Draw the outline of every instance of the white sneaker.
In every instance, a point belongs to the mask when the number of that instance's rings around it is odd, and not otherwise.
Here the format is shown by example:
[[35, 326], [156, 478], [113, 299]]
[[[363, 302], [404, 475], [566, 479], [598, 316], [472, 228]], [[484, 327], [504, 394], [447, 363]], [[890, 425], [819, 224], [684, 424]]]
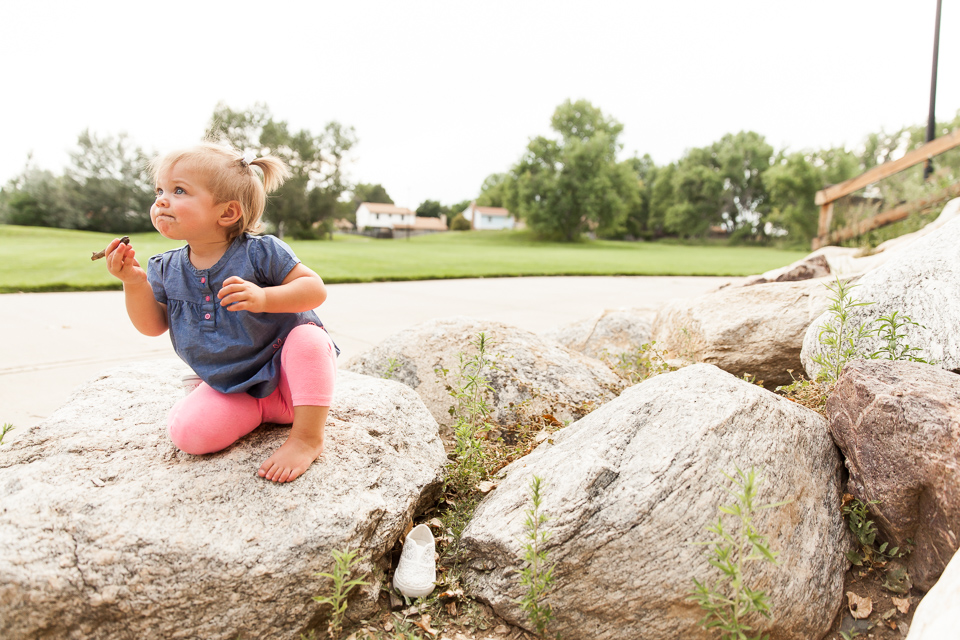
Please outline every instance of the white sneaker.
[[434, 589], [436, 578], [435, 549], [434, 539], [428, 525], [420, 524], [412, 530], [406, 537], [400, 559], [393, 578], [393, 587], [407, 597], [414, 598], [429, 595]]

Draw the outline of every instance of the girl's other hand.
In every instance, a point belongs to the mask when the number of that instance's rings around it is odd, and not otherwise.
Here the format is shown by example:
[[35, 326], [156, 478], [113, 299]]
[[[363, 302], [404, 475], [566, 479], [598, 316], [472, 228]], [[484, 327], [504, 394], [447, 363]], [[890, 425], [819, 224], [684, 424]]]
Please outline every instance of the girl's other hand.
[[108, 271], [112, 275], [126, 284], [135, 284], [146, 282], [148, 276], [135, 257], [135, 251], [132, 245], [121, 243], [120, 239], [116, 237], [107, 247], [105, 251], [105, 259]]
[[238, 311], [242, 310], [261, 314], [266, 308], [266, 295], [263, 289], [254, 283], [245, 280], [237, 276], [233, 276], [226, 279], [217, 295], [221, 305], [231, 311]]

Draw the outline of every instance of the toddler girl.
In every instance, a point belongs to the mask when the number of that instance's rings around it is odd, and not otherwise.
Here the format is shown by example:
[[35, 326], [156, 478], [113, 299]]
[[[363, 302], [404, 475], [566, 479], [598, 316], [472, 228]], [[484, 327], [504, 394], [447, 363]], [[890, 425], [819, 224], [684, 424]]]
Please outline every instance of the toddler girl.
[[222, 450], [266, 421], [292, 425], [287, 441], [259, 467], [259, 476], [278, 482], [292, 481], [304, 472], [323, 450], [325, 425], [336, 376], [336, 349], [313, 309], [323, 303], [327, 294], [322, 278], [299, 261], [287, 244], [271, 236], [255, 236], [269, 191], [275, 190], [290, 173], [280, 159], [268, 156], [247, 162], [237, 151], [208, 143], [157, 158], [152, 165], [157, 198], [149, 213], [154, 226], [164, 237], [186, 241], [186, 246], [150, 258], [145, 271], [138, 262], [134, 248], [115, 239], [106, 248], [107, 270], [123, 282], [127, 312], [134, 326], [143, 334], [157, 336], [169, 329], [175, 351], [204, 382], [174, 406], [168, 417], [168, 432], [174, 444], [187, 453], [202, 454]]

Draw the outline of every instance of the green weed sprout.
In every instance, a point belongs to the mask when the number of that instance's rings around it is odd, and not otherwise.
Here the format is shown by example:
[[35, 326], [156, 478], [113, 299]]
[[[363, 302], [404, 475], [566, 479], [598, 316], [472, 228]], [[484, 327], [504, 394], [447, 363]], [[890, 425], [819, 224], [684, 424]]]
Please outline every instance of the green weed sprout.
[[[746, 635], [754, 629], [749, 622], [759, 616], [770, 618], [769, 602], [764, 591], [751, 589], [746, 583], [743, 571], [746, 562], [761, 561], [777, 564], [777, 553], [771, 550], [765, 537], [756, 530], [753, 519], [756, 512], [783, 505], [788, 501], [758, 506], [754, 504], [762, 479], [758, 478], [753, 467], [746, 473], [736, 467], [736, 476], [723, 474], [734, 485], [724, 489], [736, 499], [731, 503], [718, 506], [720, 514], [716, 523], [706, 529], [715, 536], [712, 540], [694, 543], [709, 547], [709, 564], [718, 569], [721, 575], [712, 586], [693, 578], [695, 588], [689, 599], [697, 602], [706, 615], [697, 623], [705, 629], [719, 630], [721, 640], [764, 640], [766, 634]], [[736, 528], [730, 532], [724, 528], [724, 514], [737, 520]]]
[[864, 562], [872, 563], [879, 558], [880, 562], [905, 556], [911, 551], [909, 543], [903, 550], [897, 546], [890, 548], [887, 542], [876, 545], [876, 536], [878, 532], [873, 520], [869, 518], [870, 513], [869, 509], [870, 505], [880, 503], [876, 500], [865, 502], [854, 498], [841, 507], [843, 515], [847, 517], [849, 529], [854, 533], [860, 546], [860, 550], [848, 551], [847, 557], [853, 565], [862, 566]]
[[333, 573], [318, 573], [317, 575], [329, 578], [332, 582], [332, 592], [326, 596], [316, 596], [312, 599], [321, 604], [325, 604], [331, 607], [330, 616], [328, 624], [328, 635], [333, 640], [340, 636], [348, 602], [348, 595], [356, 587], [368, 584], [363, 578], [349, 578], [362, 560], [357, 551], [343, 551], [333, 550], [332, 554], [335, 564]]
[[910, 325], [925, 328], [921, 325], [911, 320], [909, 316], [899, 314], [896, 310], [887, 316], [882, 316], [876, 320], [878, 325], [877, 334], [882, 339], [882, 347], [872, 354], [870, 358], [918, 362], [932, 364], [927, 360], [918, 356], [916, 352], [923, 351], [918, 347], [912, 347], [900, 341], [907, 336], [899, 331]]
[[[482, 332], [469, 344], [477, 350], [474, 356], [458, 353], [459, 367], [452, 384], [446, 384], [446, 390], [455, 401], [449, 412], [455, 420], [454, 430], [455, 444], [454, 451], [456, 463], [450, 476], [451, 482], [458, 493], [466, 495], [484, 476], [484, 449], [477, 435], [489, 426], [491, 409], [486, 399], [488, 393], [493, 391], [485, 372], [496, 367], [496, 356], [489, 352], [494, 343]], [[446, 378], [448, 371], [440, 367], [436, 372], [441, 378]]]
[[832, 384], [836, 383], [844, 367], [849, 361], [863, 356], [859, 348], [860, 342], [874, 332], [869, 323], [853, 326], [852, 313], [853, 308], [874, 304], [870, 302], [858, 302], [853, 299], [850, 292], [856, 285], [850, 284], [837, 278], [834, 283], [826, 285], [833, 295], [830, 299], [831, 304], [828, 308], [830, 316], [821, 329], [818, 338], [823, 348], [822, 352], [813, 357], [813, 361], [820, 365], [821, 369], [817, 375], [818, 381], [826, 381]]
[[524, 527], [526, 540], [524, 544], [524, 565], [520, 572], [520, 583], [524, 590], [524, 594], [519, 600], [520, 607], [527, 615], [539, 636], [543, 637], [547, 626], [553, 618], [553, 613], [549, 605], [543, 604], [543, 600], [551, 589], [555, 581], [554, 572], [555, 564], [550, 564], [545, 546], [550, 534], [543, 527], [550, 518], [541, 511], [543, 482], [539, 476], [533, 476], [529, 486], [532, 506], [526, 513], [526, 518]]
[[7, 433], [15, 428], [13, 424], [9, 423], [4, 423], [0, 432], [0, 444], [2, 444], [3, 440]]
[[400, 365], [397, 358], [389, 358], [387, 362], [387, 366], [380, 378], [386, 379], [390, 379], [393, 377], [393, 373], [399, 369]]

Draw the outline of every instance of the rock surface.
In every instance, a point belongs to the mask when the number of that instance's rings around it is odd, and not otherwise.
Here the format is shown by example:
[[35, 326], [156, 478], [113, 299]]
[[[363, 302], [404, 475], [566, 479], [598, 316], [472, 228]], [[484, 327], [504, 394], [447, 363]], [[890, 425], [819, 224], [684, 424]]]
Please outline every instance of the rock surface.
[[[494, 419], [502, 424], [514, 421], [517, 407], [532, 415], [548, 412], [561, 420], [574, 420], [594, 406], [613, 398], [620, 382], [616, 375], [602, 363], [524, 330], [501, 323], [464, 317], [450, 317], [425, 322], [393, 335], [371, 350], [348, 361], [345, 369], [373, 376], [385, 375], [392, 363], [396, 366], [391, 377], [415, 389], [439, 423], [449, 425], [452, 421], [449, 411], [453, 401], [445, 385], [456, 386], [456, 378], [460, 369], [459, 352], [470, 358], [478, 352], [474, 345], [479, 333], [484, 332], [489, 342], [487, 354], [498, 354], [495, 368], [484, 372], [493, 389], [491, 407]], [[446, 380], [437, 374], [438, 369], [447, 369]]]
[[[324, 610], [310, 598], [325, 593], [329, 586], [316, 573], [333, 569], [331, 550], [361, 549], [367, 570], [391, 549], [416, 509], [439, 485], [445, 457], [435, 421], [415, 394], [400, 384], [341, 372], [328, 424], [325, 454], [292, 484], [275, 484], [257, 477], [258, 465], [285, 440], [289, 428], [264, 426], [221, 453], [195, 457], [178, 451], [166, 437], [166, 412], [182, 394], [179, 378], [183, 365], [176, 361], [144, 363], [113, 369], [82, 388], [56, 413], [0, 450], [0, 637], [9, 640], [24, 638], [298, 638], [308, 625], [321, 624]], [[379, 580], [371, 581], [350, 606], [356, 615], [369, 611], [379, 594]]]
[[906, 640], [945, 640], [957, 637], [960, 626], [960, 553], [956, 553], [952, 558], [938, 581], [921, 601], [916, 610]]
[[800, 354], [807, 326], [826, 309], [827, 290], [819, 279], [799, 282], [769, 283], [745, 287], [728, 287], [693, 299], [675, 300], [663, 305], [654, 322], [651, 338], [674, 357], [712, 364], [738, 377], [748, 372], [769, 386], [791, 383], [790, 369], [798, 376], [802, 368]]
[[[922, 349], [922, 358], [935, 361], [944, 369], [960, 369], [960, 333], [956, 327], [956, 318], [960, 316], [960, 234], [960, 219], [955, 219], [893, 254], [885, 263], [862, 276], [851, 293], [855, 299], [873, 304], [850, 309], [851, 326], [872, 322], [895, 311], [910, 318], [918, 325], [905, 326], [901, 332], [904, 336], [901, 343]], [[809, 326], [803, 341], [802, 362], [809, 377], [815, 378], [821, 367], [812, 359], [823, 351], [818, 336], [824, 324], [829, 320], [830, 314], [824, 313]], [[863, 353], [869, 354], [878, 350], [882, 344], [879, 336], [866, 339], [860, 346]]]
[[788, 282], [820, 278], [827, 276], [831, 274], [829, 263], [825, 255], [814, 252], [804, 258], [784, 267], [769, 271], [757, 276], [748, 277], [742, 284], [748, 286], [770, 282]]
[[580, 352], [592, 358], [600, 359], [612, 357], [634, 350], [641, 345], [650, 341], [651, 325], [656, 312], [652, 310], [640, 309], [612, 309], [603, 311], [592, 318], [565, 326], [543, 336], [548, 339], [553, 340], [572, 350]]
[[858, 361], [846, 367], [826, 405], [829, 427], [836, 442], [846, 457], [850, 478], [847, 491], [864, 502], [880, 501], [871, 506], [878, 526], [892, 546], [904, 547], [911, 538], [916, 549], [902, 560], [915, 585], [927, 591], [960, 547], [960, 376], [926, 364], [884, 361]]
[[717, 636], [696, 626], [703, 612], [687, 598], [693, 586], [692, 577], [712, 581], [717, 577], [702, 548], [691, 543], [710, 537], [704, 527], [716, 522], [718, 505], [731, 501], [721, 485], [722, 473], [757, 466], [765, 480], [760, 489], [761, 504], [789, 500], [789, 504], [760, 512], [754, 522], [780, 556], [781, 566], [748, 563], [747, 582], [769, 594], [773, 619], [759, 625], [774, 640], [809, 640], [823, 637], [840, 606], [849, 539], [839, 510], [841, 462], [822, 416], [703, 363], [650, 379], [625, 391], [620, 397], [559, 432], [531, 453], [508, 467], [498, 487], [484, 499], [463, 534], [468, 588], [509, 621], [529, 625], [515, 601], [522, 595], [517, 570], [522, 564], [524, 521], [530, 504], [528, 483], [535, 474], [544, 480], [542, 510], [549, 518], [548, 561], [557, 563], [555, 588], [546, 600], [557, 617], [547, 633], [569, 639], [705, 640]]

